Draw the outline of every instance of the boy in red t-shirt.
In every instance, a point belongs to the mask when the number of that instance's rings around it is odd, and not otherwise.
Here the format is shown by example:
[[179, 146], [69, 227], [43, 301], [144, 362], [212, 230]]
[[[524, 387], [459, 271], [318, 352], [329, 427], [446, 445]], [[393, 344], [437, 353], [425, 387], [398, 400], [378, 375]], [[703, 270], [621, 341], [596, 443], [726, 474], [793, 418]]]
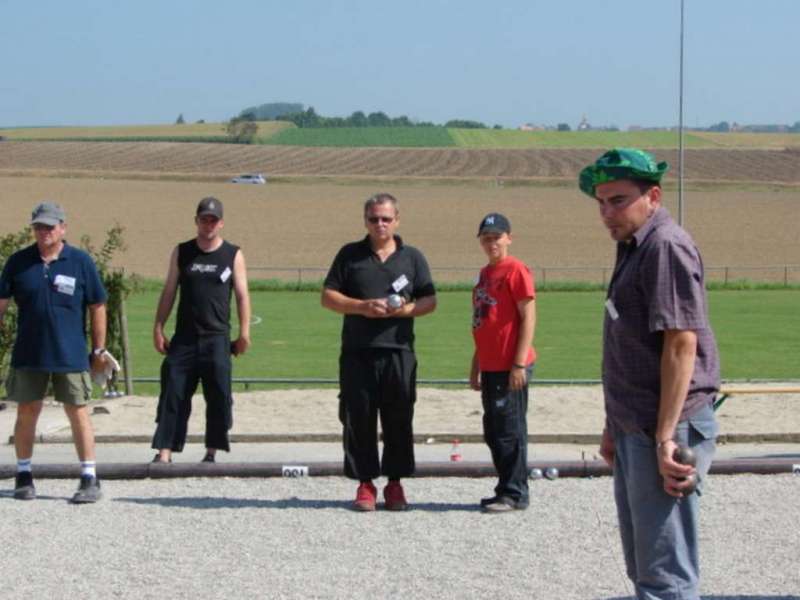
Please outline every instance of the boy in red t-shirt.
[[490, 213], [480, 223], [478, 235], [480, 244], [490, 262], [481, 270], [479, 280], [473, 291], [473, 334], [475, 345], [470, 374], [470, 386], [481, 393], [484, 412], [483, 420], [484, 438], [490, 449], [499, 480], [493, 497], [482, 499], [481, 506], [485, 512], [502, 512], [527, 508], [529, 501], [527, 461], [527, 426], [528, 382], [532, 374], [536, 355], [532, 346], [536, 318], [533, 274], [525, 264], [509, 254], [509, 247], [512, 241], [510, 222], [501, 213]]

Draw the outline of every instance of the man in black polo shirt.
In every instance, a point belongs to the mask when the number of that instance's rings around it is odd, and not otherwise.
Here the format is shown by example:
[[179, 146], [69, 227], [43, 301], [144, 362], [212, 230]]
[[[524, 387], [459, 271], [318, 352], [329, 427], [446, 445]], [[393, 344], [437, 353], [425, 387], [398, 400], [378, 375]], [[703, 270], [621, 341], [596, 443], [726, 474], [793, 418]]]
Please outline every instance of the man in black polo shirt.
[[[151, 446], [159, 451], [153, 462], [171, 462], [171, 453], [182, 451], [185, 443], [192, 396], [201, 380], [206, 403], [205, 462], [214, 462], [217, 449], [230, 450], [228, 432], [232, 425], [231, 363], [230, 354], [242, 355], [250, 345], [250, 305], [244, 256], [240, 249], [221, 238], [221, 231], [224, 225], [222, 203], [216, 198], [206, 197], [197, 206], [195, 221], [197, 228], [196, 238], [178, 245], [173, 251], [165, 285], [159, 301], [154, 327], [154, 345], [157, 351], [167, 355], [161, 368], [161, 391], [156, 420], [158, 424]], [[180, 295], [175, 333], [170, 341], [165, 337], [164, 326], [171, 311], [179, 287]], [[236, 298], [239, 321], [239, 336], [231, 345], [230, 336], [230, 301], [232, 290]]]
[[[359, 511], [375, 510], [377, 491], [371, 480], [383, 474], [390, 480], [384, 490], [385, 507], [390, 510], [404, 510], [408, 507], [399, 478], [411, 475], [415, 469], [412, 426], [413, 408], [416, 397], [416, 358], [414, 352], [413, 317], [426, 315], [436, 308], [435, 289], [426, 260], [417, 249], [406, 245], [395, 232], [399, 224], [398, 202], [391, 194], [381, 193], [367, 199], [364, 208], [365, 224], [368, 234], [363, 240], [345, 245], [337, 254], [325, 280], [321, 300], [324, 307], [344, 315], [340, 364], [340, 419], [343, 425], [344, 465], [346, 476], [360, 481], [353, 507]], [[377, 443], [377, 420], [380, 416], [384, 442], [383, 455], [379, 461]]]

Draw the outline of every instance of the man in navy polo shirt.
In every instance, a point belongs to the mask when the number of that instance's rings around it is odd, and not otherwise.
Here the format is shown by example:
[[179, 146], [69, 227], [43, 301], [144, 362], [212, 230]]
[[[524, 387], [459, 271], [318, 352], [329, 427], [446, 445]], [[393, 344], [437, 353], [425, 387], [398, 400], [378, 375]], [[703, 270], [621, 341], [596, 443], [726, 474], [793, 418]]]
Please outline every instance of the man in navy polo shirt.
[[[371, 481], [383, 473], [389, 482], [384, 489], [385, 509], [404, 510], [408, 507], [399, 478], [411, 475], [415, 468], [412, 430], [413, 408], [416, 396], [416, 360], [414, 352], [413, 318], [431, 313], [436, 307], [435, 289], [426, 260], [420, 251], [405, 244], [395, 232], [399, 224], [398, 202], [391, 194], [380, 193], [368, 198], [364, 207], [364, 221], [368, 235], [362, 240], [348, 244], [340, 249], [325, 280], [321, 300], [324, 307], [344, 315], [340, 361], [340, 419], [344, 428], [345, 475], [360, 482], [353, 508], [360, 511], [375, 510], [377, 490]], [[382, 460], [378, 458], [377, 437], [377, 418], [381, 421], [384, 445]]]
[[18, 403], [14, 437], [18, 463], [14, 497], [22, 501], [36, 498], [31, 466], [36, 425], [50, 384], [57, 402], [61, 402], [69, 419], [78, 456], [81, 462], [80, 487], [70, 501], [77, 504], [95, 502], [102, 496], [96, 473], [94, 434], [87, 407], [91, 394], [90, 360], [87, 356], [85, 317], [87, 306], [90, 317], [92, 345], [91, 368], [97, 371], [104, 370], [105, 361], [103, 357], [106, 332], [106, 294], [94, 263], [87, 253], [67, 244], [64, 238], [66, 232], [65, 213], [57, 203], [45, 202], [35, 206], [31, 221], [36, 243], [11, 255], [0, 274], [0, 324], [12, 297], [18, 308], [18, 323], [9, 376], [6, 385], [9, 399]]

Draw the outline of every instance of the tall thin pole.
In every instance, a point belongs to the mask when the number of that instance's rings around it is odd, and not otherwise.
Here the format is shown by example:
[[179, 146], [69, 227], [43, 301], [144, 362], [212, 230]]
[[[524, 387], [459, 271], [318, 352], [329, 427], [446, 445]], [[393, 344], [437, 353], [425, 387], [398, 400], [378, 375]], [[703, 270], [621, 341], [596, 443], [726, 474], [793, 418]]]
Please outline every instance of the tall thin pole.
[[683, 185], [684, 169], [684, 136], [683, 113], [683, 98], [684, 94], [683, 90], [684, 78], [684, 0], [680, 0], [680, 44], [679, 89], [679, 141], [678, 174], [678, 222], [683, 227], [684, 221]]

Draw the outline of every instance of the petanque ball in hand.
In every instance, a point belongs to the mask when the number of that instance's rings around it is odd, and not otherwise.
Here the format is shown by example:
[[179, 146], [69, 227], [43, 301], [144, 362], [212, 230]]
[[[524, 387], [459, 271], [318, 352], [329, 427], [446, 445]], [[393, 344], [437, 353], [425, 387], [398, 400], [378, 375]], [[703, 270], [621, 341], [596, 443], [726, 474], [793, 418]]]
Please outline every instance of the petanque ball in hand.
[[403, 303], [402, 297], [397, 294], [390, 294], [387, 299], [387, 303], [391, 308], [396, 309], [401, 307]]
[[673, 454], [673, 460], [681, 464], [693, 466], [696, 466], [696, 457], [694, 452], [691, 448], [684, 446], [677, 446]]
[[684, 497], [688, 496], [695, 492], [697, 487], [697, 475], [693, 473], [685, 477], [685, 481], [689, 482], [689, 486], [683, 489], [682, 493]]

